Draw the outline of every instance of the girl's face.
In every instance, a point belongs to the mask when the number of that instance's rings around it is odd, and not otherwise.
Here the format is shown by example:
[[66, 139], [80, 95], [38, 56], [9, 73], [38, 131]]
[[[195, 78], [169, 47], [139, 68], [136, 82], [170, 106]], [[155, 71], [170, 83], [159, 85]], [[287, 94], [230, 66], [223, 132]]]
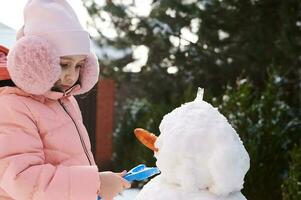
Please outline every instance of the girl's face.
[[79, 78], [80, 68], [84, 66], [85, 61], [86, 57], [85, 55], [74, 55], [72, 56], [66, 56], [60, 57], [60, 63], [62, 71], [59, 79], [54, 85], [54, 87], [52, 89], [56, 91], [64, 92], [69, 89], [77, 82]]

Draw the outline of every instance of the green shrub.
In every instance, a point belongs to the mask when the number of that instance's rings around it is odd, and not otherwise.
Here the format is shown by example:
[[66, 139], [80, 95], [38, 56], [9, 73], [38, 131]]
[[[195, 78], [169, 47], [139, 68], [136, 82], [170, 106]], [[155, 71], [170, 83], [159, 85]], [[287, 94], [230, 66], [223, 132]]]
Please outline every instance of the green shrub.
[[215, 99], [214, 104], [218, 104], [220, 108], [232, 125], [237, 131], [242, 139], [251, 159], [251, 167], [245, 179], [244, 193], [248, 199], [265, 200], [273, 200], [282, 199], [281, 186], [284, 180], [288, 170], [289, 151], [293, 148], [291, 147], [300, 140], [300, 117], [300, 111], [286, 103], [285, 95], [287, 91], [284, 88], [285, 79], [272, 70], [269, 73], [269, 77], [264, 88], [259, 91], [254, 89], [251, 82], [246, 79], [239, 80], [237, 89], [228, 87], [221, 101]]
[[282, 187], [283, 200], [300, 200], [301, 198], [301, 148], [300, 144], [299, 146], [295, 145], [291, 152], [291, 160], [289, 170], [288, 177], [285, 181]]

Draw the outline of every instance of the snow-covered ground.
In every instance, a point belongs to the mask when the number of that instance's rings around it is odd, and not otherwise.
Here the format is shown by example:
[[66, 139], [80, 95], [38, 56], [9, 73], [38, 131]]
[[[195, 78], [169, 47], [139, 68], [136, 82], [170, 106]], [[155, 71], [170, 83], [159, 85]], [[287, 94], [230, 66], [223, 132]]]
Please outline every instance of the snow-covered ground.
[[139, 192], [139, 190], [137, 189], [128, 189], [130, 190], [125, 190], [122, 194], [115, 198], [114, 200], [134, 200], [135, 198]]

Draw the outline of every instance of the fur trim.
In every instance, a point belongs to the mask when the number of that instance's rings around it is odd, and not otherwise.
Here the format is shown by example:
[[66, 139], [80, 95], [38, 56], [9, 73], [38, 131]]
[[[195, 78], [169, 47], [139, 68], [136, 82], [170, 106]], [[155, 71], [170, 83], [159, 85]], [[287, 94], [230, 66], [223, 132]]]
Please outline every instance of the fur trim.
[[54, 84], [59, 78], [61, 72], [60, 59], [58, 54], [49, 42], [42, 38], [37, 36], [27, 36], [19, 39], [16, 44], [11, 50], [8, 55], [8, 70], [12, 80], [17, 86], [26, 92], [32, 94], [39, 95], [43, 94], [47, 92], [52, 88]]
[[81, 89], [77, 92], [75, 92], [75, 95], [79, 94], [83, 94], [91, 90], [98, 81], [99, 77], [99, 66], [97, 58], [95, 54], [91, 53], [87, 57], [87, 59], [84, 66], [81, 68], [80, 75], [80, 81]]

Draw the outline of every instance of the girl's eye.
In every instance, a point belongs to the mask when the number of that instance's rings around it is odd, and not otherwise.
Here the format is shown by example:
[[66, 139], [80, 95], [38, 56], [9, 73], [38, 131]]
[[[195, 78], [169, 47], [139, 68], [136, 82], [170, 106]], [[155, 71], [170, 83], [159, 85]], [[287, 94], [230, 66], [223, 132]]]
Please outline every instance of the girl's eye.
[[66, 68], [70, 65], [64, 63], [60, 63], [60, 65], [62, 68]]
[[80, 68], [84, 65], [80, 64], [75, 66], [77, 67], [75, 68]]

